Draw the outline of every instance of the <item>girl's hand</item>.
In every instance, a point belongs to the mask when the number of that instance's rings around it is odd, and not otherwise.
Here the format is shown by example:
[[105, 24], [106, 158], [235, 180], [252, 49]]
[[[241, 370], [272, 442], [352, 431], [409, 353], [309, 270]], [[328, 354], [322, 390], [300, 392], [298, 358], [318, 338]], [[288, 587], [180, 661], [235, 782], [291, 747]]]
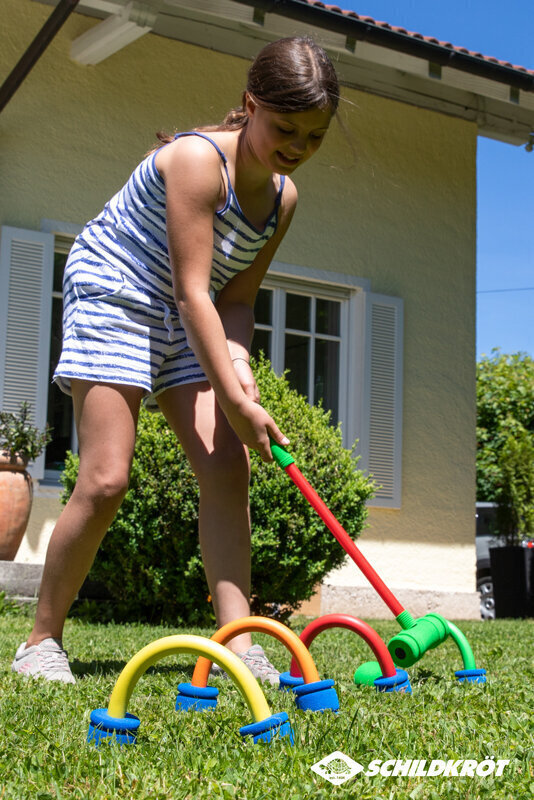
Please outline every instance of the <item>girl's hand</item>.
[[260, 403], [260, 395], [250, 364], [243, 358], [238, 357], [232, 360], [235, 371], [240, 384], [247, 398], [256, 403]]
[[251, 400], [247, 397], [238, 407], [234, 407], [231, 412], [227, 412], [227, 417], [232, 427], [241, 441], [248, 447], [258, 451], [263, 461], [270, 462], [274, 459], [271, 452], [269, 437], [279, 444], [285, 446], [289, 444], [289, 440], [281, 432], [269, 414], [256, 402]]

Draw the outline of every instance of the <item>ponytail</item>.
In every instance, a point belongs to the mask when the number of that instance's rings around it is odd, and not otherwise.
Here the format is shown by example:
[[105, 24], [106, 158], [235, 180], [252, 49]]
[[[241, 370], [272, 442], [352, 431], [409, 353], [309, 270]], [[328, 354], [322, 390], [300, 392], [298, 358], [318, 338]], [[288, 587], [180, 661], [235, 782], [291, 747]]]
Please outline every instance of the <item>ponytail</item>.
[[163, 131], [159, 131], [155, 133], [159, 143], [153, 145], [145, 154], [145, 158], [151, 155], [163, 146], [170, 143], [174, 140], [174, 135], [168, 134]]
[[221, 131], [235, 131], [240, 130], [246, 126], [248, 122], [248, 115], [245, 108], [245, 93], [243, 93], [243, 98], [242, 105], [239, 107], [232, 108], [225, 116], [221, 123], [216, 125], [198, 127], [193, 130], [200, 131], [210, 132]]

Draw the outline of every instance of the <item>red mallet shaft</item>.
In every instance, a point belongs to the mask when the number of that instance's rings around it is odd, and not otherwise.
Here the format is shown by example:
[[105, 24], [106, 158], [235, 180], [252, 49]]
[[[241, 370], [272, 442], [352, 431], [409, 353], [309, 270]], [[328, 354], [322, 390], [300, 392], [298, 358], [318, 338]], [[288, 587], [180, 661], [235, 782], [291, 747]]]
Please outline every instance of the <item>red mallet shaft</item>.
[[295, 464], [291, 463], [283, 468], [307, 500], [327, 526], [344, 550], [353, 560], [391, 611], [397, 618], [405, 609], [400, 603], [360, 551], [317, 493], [305, 478]]

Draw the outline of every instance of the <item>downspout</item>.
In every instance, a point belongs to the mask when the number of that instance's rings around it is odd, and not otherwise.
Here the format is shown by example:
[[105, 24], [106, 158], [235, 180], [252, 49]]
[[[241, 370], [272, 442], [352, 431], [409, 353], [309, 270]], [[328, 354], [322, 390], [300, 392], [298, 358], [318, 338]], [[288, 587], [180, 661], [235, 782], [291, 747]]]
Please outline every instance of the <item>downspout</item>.
[[61, 0], [52, 13], [0, 88], [0, 113], [15, 93], [25, 78], [43, 53], [63, 24], [74, 10], [80, 0]]

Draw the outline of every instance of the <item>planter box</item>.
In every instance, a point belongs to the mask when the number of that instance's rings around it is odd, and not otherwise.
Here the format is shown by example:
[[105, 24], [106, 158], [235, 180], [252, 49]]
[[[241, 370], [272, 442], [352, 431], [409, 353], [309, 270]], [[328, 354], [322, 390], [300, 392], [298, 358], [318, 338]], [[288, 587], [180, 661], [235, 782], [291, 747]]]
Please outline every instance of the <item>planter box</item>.
[[534, 617], [534, 549], [520, 546], [505, 546], [501, 547], [490, 548], [491, 573], [493, 580], [496, 618], [506, 618]]

